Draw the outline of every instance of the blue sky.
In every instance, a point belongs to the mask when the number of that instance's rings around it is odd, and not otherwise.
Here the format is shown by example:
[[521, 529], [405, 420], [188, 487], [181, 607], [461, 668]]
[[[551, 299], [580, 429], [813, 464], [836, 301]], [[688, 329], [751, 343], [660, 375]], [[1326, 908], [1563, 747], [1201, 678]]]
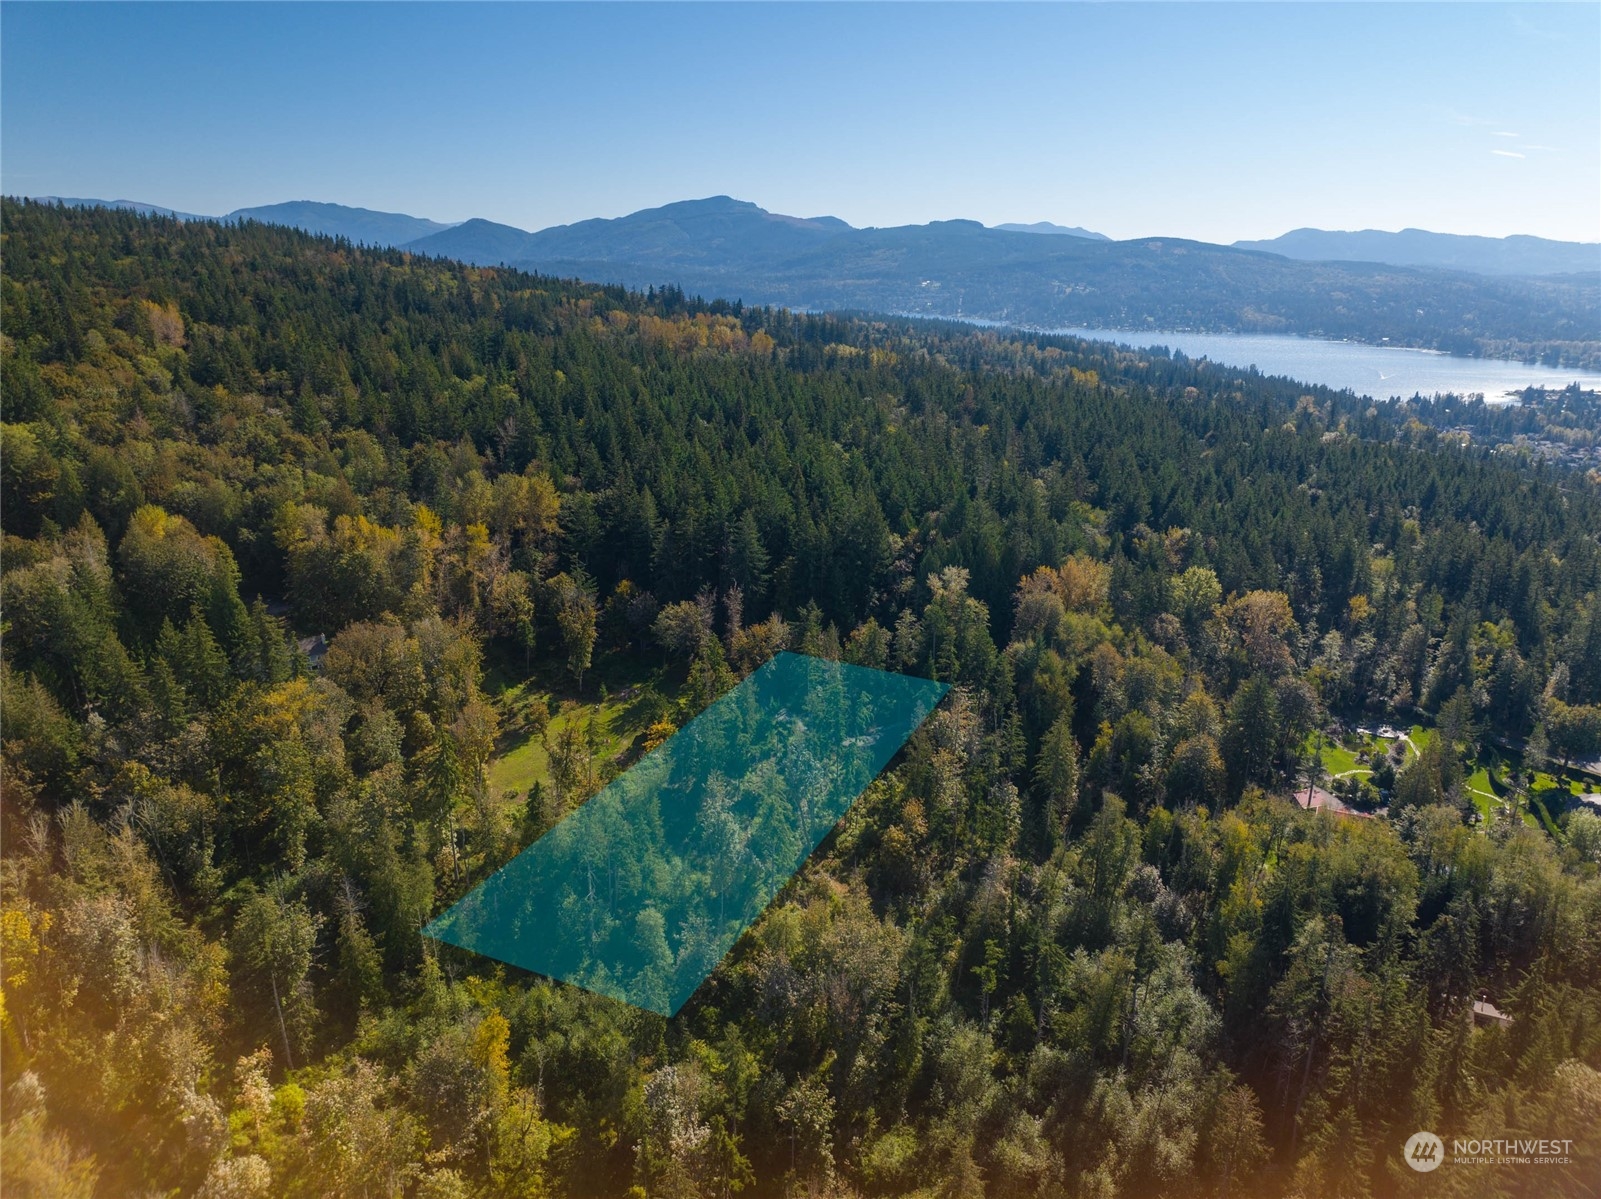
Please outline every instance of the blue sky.
[[1402, 228], [1595, 240], [1601, 233], [1601, 6], [1452, 4], [739, 5], [79, 5], [6, 2], [0, 9], [0, 185], [7, 193], [133, 198], [206, 214], [288, 199], [319, 199], [451, 220], [480, 216], [530, 229], [722, 192], [794, 215], [834, 214], [860, 226], [960, 218], [1078, 223], [1120, 238], [1162, 234], [1222, 241], [1276, 235], [1296, 226]]

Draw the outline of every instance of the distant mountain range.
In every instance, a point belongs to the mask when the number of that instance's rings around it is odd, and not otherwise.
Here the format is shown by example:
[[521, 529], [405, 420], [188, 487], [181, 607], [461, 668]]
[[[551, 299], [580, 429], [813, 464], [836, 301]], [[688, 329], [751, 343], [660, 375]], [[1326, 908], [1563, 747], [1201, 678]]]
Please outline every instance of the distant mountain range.
[[72, 207], [100, 207], [137, 212], [144, 215], [153, 215], [177, 218], [181, 220], [205, 220], [214, 218], [180, 211], [153, 204], [123, 199], [111, 200], [91, 198], [52, 196], [41, 196], [32, 198], [41, 203], [56, 203]]
[[1062, 226], [1046, 221], [1040, 221], [1026, 224], [1020, 223], [1004, 223], [992, 227], [1000, 230], [1048, 235], [1060, 235], [1081, 237], [1093, 240], [1111, 240], [1105, 235], [1076, 226], [1072, 227]]
[[1019, 232], [959, 220], [884, 229], [858, 229], [834, 218], [793, 218], [723, 196], [533, 232], [476, 220], [407, 244], [407, 250], [487, 265], [506, 263], [556, 275], [638, 287], [671, 283], [702, 295], [813, 309], [846, 309], [989, 320], [1045, 328], [1266, 331], [1422, 346], [1462, 353], [1534, 354], [1550, 361], [1592, 361], [1601, 349], [1601, 275], [1530, 278], [1495, 277], [1429, 268], [1354, 262], [1306, 262], [1271, 253], [1165, 237], [1123, 241]]
[[37, 200], [74, 206], [102, 206], [186, 220], [252, 220], [295, 227], [312, 233], [345, 238], [357, 243], [382, 246], [397, 246], [450, 229], [452, 225], [407, 215], [312, 201], [296, 201], [239, 209], [219, 217], [199, 215], [136, 201], [44, 196]]
[[1547, 275], [1601, 271], [1601, 243], [1573, 243], [1519, 235], [1501, 238], [1444, 234], [1409, 228], [1396, 233], [1373, 230], [1347, 232], [1302, 228], [1269, 240], [1233, 242], [1236, 248], [1267, 251], [1297, 260], [1356, 261], [1431, 267], [1496, 275]]
[[[451, 226], [404, 215], [306, 201], [237, 210], [224, 220], [254, 219], [481, 265], [507, 264], [550, 274], [637, 287], [672, 284], [699, 295], [808, 309], [846, 309], [997, 321], [1033, 327], [1282, 332], [1505, 356], [1536, 356], [1551, 364], [1596, 365], [1601, 355], [1601, 246], [1529, 238], [1469, 238], [1418, 231], [1349, 234], [1299, 230], [1272, 241], [1225, 246], [1166, 237], [1113, 241], [1097, 233], [1045, 223], [991, 227], [963, 219], [891, 228], [856, 228], [835, 217], [791, 217], [724, 195], [531, 232], [478, 218]], [[118, 200], [115, 206], [170, 213], [156, 206]]]
[[[671, 204], [614, 220], [597, 219], [535, 233], [479, 219], [452, 224], [402, 214], [310, 201], [295, 201], [235, 210], [220, 218], [203, 216], [136, 201], [44, 196], [35, 199], [77, 206], [105, 206], [185, 219], [256, 219], [368, 244], [402, 246], [447, 230], [462, 229], [461, 236], [432, 243], [431, 251], [443, 254], [454, 248], [476, 259], [503, 261], [540, 257], [546, 248], [560, 250], [556, 257], [614, 259], [620, 254], [660, 251], [653, 238], [674, 224], [687, 235], [718, 235], [717, 222], [730, 213], [763, 215], [763, 236], [750, 246], [758, 252], [781, 252], [807, 243], [808, 232], [852, 232], [853, 227], [836, 217], [795, 218], [766, 212], [753, 205], [722, 197]], [[1271, 239], [1235, 241], [1232, 248], [1262, 251], [1301, 261], [1344, 261], [1427, 267], [1495, 275], [1552, 275], [1601, 271], [1601, 242], [1567, 242], [1523, 235], [1496, 238], [1436, 233], [1421, 229], [1340, 231], [1301, 228]], [[1106, 235], [1080, 227], [1040, 222], [996, 224], [994, 230], [1110, 241]], [[624, 246], [611, 240], [616, 230], [626, 229], [632, 240]], [[561, 233], [545, 243], [526, 240]], [[722, 207], [724, 213], [709, 215], [706, 206]], [[785, 230], [802, 230], [791, 237]]]
[[295, 201], [258, 207], [239, 209], [227, 215], [228, 220], [255, 220], [266, 223], [287, 225], [315, 233], [346, 238], [354, 242], [373, 245], [398, 246], [452, 229], [452, 225], [403, 214], [308, 201]]
[[565, 273], [605, 275], [604, 282], [681, 282], [681, 286], [699, 288], [731, 276], [747, 283], [757, 275], [781, 275], [788, 263], [842, 237], [849, 239], [864, 232], [835, 217], [799, 218], [770, 213], [753, 204], [722, 196], [704, 200], [684, 201], [614, 219], [594, 219], [532, 233], [478, 219], [407, 244], [409, 250], [478, 263], [542, 264], [540, 270], [568, 263]]

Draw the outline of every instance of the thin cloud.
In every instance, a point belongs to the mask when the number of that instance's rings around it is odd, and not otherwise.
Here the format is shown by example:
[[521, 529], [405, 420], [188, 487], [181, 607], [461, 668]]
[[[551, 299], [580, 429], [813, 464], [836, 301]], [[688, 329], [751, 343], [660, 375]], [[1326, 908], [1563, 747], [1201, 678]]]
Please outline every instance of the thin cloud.
[[1508, 138], [1518, 138], [1520, 135], [1514, 132], [1500, 131], [1495, 131], [1492, 135], [1497, 137]]
[[1522, 153], [1512, 151], [1496, 149], [1491, 151], [1492, 155], [1518, 159], [1524, 159], [1526, 156]]
[[1466, 127], [1488, 127], [1500, 122], [1475, 116], [1460, 111], [1448, 106], [1442, 106], [1435, 110], [1441, 112], [1456, 124]]
[[1538, 144], [1527, 144], [1524, 149], [1528, 150], [1554, 152], [1563, 152], [1561, 147]]

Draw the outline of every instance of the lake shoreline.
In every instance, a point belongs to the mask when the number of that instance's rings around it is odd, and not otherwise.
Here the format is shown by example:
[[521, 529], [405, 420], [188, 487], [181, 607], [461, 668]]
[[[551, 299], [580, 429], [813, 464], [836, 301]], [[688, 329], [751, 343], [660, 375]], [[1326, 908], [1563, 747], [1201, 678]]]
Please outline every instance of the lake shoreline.
[[1601, 390], [1601, 371], [1574, 368], [1556, 368], [1513, 359], [1465, 356], [1429, 348], [1310, 337], [1302, 334], [1193, 332], [1180, 330], [1130, 330], [1081, 327], [1045, 328], [974, 318], [920, 318], [953, 320], [980, 328], [1011, 329], [1024, 334], [1069, 337], [1204, 359], [1218, 365], [1340, 390], [1378, 400], [1480, 395], [1489, 403], [1511, 403], [1529, 386], [1558, 391], [1576, 382], [1585, 390]]

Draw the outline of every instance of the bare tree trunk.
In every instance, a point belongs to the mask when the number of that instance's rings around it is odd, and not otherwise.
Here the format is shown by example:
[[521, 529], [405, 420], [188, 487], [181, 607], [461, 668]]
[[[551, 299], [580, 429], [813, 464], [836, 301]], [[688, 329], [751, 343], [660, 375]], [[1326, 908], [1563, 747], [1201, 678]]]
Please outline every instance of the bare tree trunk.
[[288, 1069], [293, 1069], [292, 1053], [277, 986], [275, 973], [270, 973], [269, 977], [271, 984], [276, 1012], [284, 1044], [286, 1056], [286, 1065]]
[[1317, 1035], [1314, 1030], [1308, 1049], [1306, 1061], [1295, 1107], [1292, 1125], [1292, 1135], [1290, 1149], [1293, 1158], [1298, 1138], [1300, 1119], [1309, 1082], [1311, 1068], [1315, 1054]]

